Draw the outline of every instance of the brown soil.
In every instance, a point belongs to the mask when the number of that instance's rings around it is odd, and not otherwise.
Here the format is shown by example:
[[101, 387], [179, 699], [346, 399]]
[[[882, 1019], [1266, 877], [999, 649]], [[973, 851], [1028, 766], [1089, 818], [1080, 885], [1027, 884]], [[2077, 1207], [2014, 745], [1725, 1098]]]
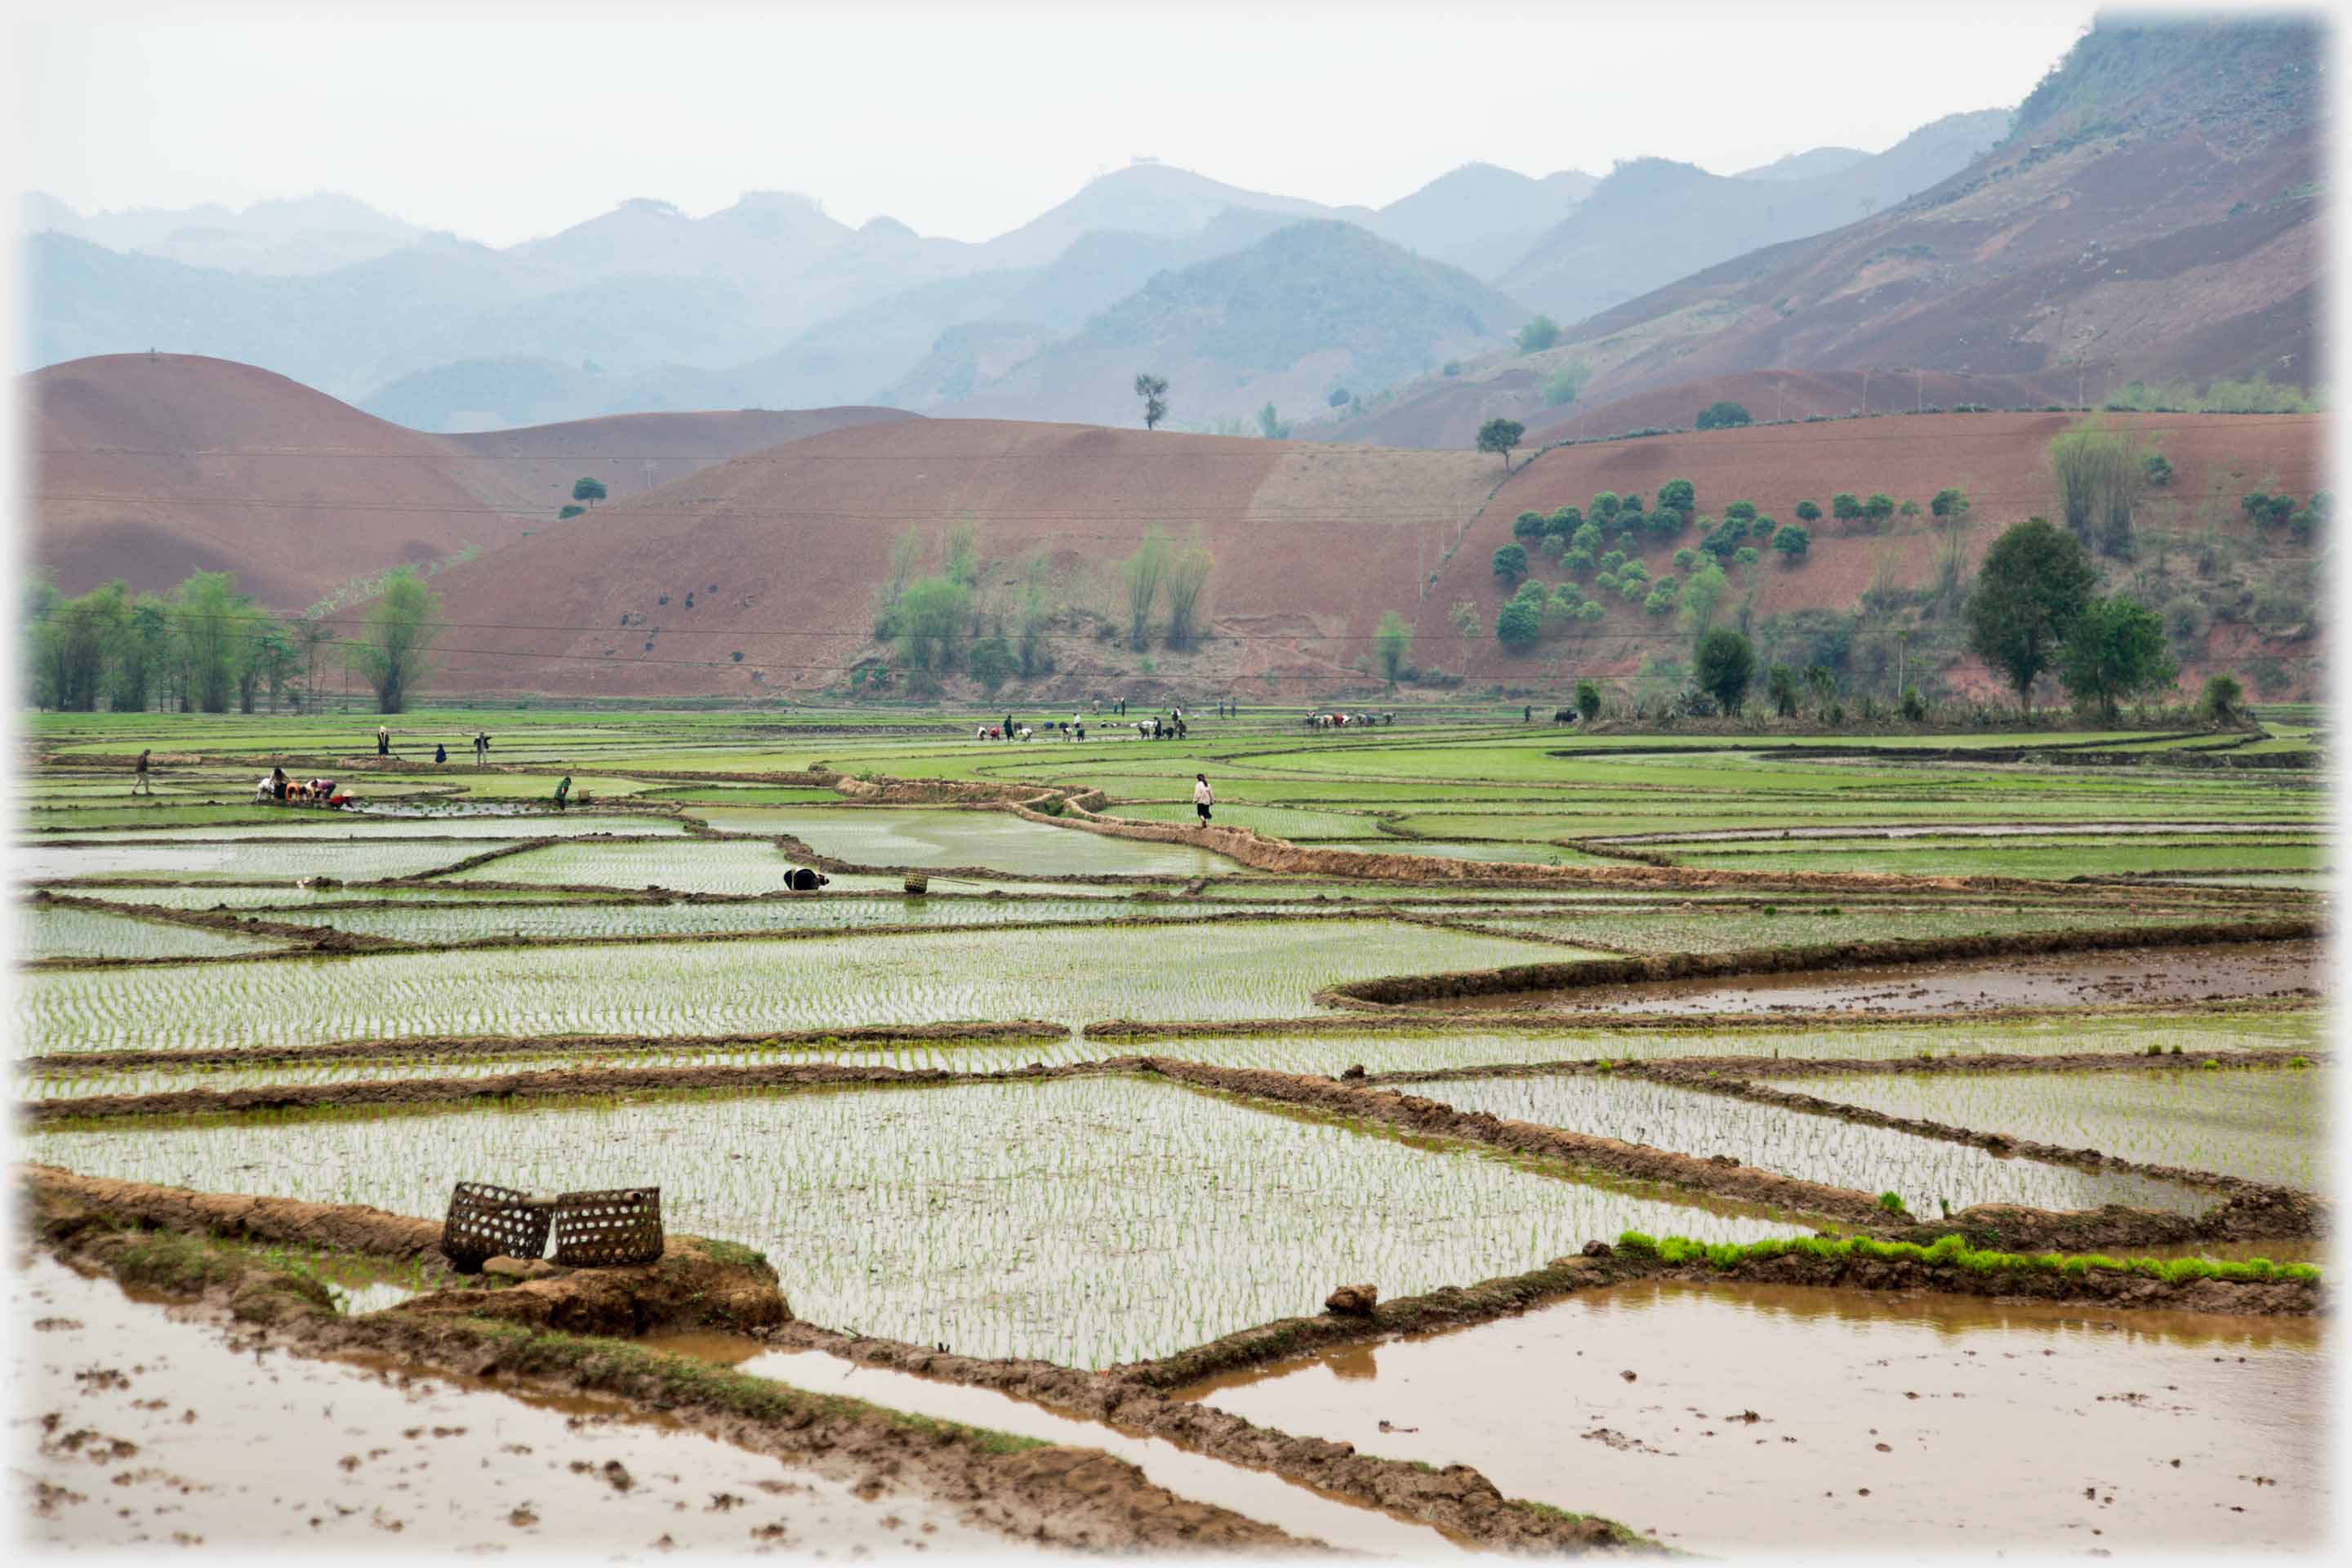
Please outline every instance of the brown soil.
[[2012, 957], [1982, 963], [1950, 965], [1906, 964], [1887, 969], [1740, 976], [1733, 985], [1713, 977], [1558, 992], [1504, 993], [1477, 997], [1467, 1005], [1478, 1008], [1538, 1007], [1570, 1013], [1591, 1009], [1623, 1015], [1710, 1012], [1944, 1015], [1958, 1008], [2043, 1007], [2128, 1001], [2155, 1006], [2225, 998], [2316, 997], [2326, 971], [2316, 942], [2266, 942], [2220, 947], [2131, 947], [2098, 952]]
[[644, 485], [649, 458], [656, 481], [671, 481], [734, 457], [843, 425], [911, 418], [896, 411], [868, 409], [648, 415], [470, 436], [431, 436], [383, 421], [283, 376], [230, 361], [183, 354], [116, 354], [55, 364], [24, 378], [34, 418], [31, 445], [40, 455], [32, 560], [54, 571], [64, 592], [78, 595], [119, 575], [135, 590], [164, 591], [195, 570], [232, 570], [266, 607], [297, 610], [352, 581], [393, 566], [442, 561], [471, 543], [493, 552], [536, 528], [548, 534], [576, 476], [596, 472], [619, 499]]
[[1438, 974], [1384, 977], [1332, 987], [1318, 994], [1318, 1001], [1338, 1005], [1403, 1006], [1493, 998], [1531, 1003], [1538, 993], [1578, 992], [1631, 983], [1810, 973], [1889, 964], [1943, 963], [2017, 955], [2099, 952], [2126, 948], [2176, 948], [2222, 943], [2308, 942], [2325, 936], [2326, 923], [2314, 918], [2203, 923], [2157, 929], [2139, 927], [1910, 939], [1605, 959]]
[[[542, 1327], [415, 1310], [415, 1303], [346, 1319], [302, 1291], [300, 1280], [233, 1260], [221, 1266], [234, 1276], [212, 1284], [205, 1298], [235, 1311], [254, 1343], [274, 1345], [303, 1355], [389, 1355], [412, 1367], [548, 1394], [599, 1393], [734, 1445], [876, 1485], [904, 1481], [1004, 1535], [1043, 1545], [1097, 1550], [1145, 1548], [1267, 1552], [1306, 1544], [1227, 1510], [1189, 1502], [1145, 1480], [1135, 1467], [1095, 1450], [1036, 1446], [1006, 1452], [982, 1433], [907, 1418], [856, 1401], [802, 1394], [779, 1384], [730, 1384], [708, 1377], [681, 1382], [671, 1370], [671, 1358], [603, 1352], [596, 1340], [580, 1340]], [[106, 1269], [122, 1266], [130, 1235], [70, 1209], [39, 1222], [43, 1242], [64, 1258]]]

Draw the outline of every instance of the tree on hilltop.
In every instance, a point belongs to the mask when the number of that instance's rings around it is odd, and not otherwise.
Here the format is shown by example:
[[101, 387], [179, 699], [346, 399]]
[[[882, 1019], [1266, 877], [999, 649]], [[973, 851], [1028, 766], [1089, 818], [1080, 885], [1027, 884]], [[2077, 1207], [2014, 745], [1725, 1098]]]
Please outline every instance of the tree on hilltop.
[[1166, 378], [1154, 376], [1147, 373], [1138, 373], [1132, 385], [1136, 395], [1144, 400], [1144, 420], [1148, 431], [1153, 429], [1166, 416], [1169, 407], [1163, 398], [1170, 386]]
[[1525, 426], [1519, 422], [1498, 416], [1488, 420], [1479, 429], [1476, 438], [1476, 449], [1483, 452], [1493, 452], [1501, 456], [1507, 471], [1509, 465], [1509, 455], [1524, 436]]

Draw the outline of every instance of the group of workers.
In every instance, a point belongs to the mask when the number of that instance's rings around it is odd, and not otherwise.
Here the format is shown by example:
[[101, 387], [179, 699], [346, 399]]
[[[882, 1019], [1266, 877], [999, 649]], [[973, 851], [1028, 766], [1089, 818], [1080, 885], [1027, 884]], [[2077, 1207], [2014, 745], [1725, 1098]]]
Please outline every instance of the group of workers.
[[[471, 741], [478, 767], [487, 766], [487, 754], [492, 740], [486, 730], [478, 730]], [[391, 757], [391, 733], [386, 726], [380, 725], [376, 734], [376, 750], [378, 757]], [[434, 761], [436, 764], [445, 764], [447, 760], [447, 750], [445, 743], [436, 742]]]
[[1305, 721], [1311, 727], [1318, 729], [1359, 727], [1376, 724], [1391, 725], [1395, 721], [1392, 710], [1377, 713], [1351, 713], [1338, 711], [1311, 713]]

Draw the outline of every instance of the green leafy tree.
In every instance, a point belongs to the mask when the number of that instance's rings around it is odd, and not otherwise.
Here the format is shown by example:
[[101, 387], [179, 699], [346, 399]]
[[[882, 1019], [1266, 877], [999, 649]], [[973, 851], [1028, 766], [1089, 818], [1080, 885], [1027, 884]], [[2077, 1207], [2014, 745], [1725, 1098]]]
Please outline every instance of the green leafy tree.
[[1842, 523], [1851, 524], [1864, 516], [1863, 505], [1852, 492], [1838, 492], [1832, 496], [1831, 510], [1833, 519]]
[[2074, 617], [2065, 633], [2059, 665], [2061, 684], [2078, 702], [2095, 703], [2105, 721], [2115, 721], [2121, 700], [2172, 686], [2179, 670], [2168, 649], [2160, 618], [2152, 610], [2124, 595], [2092, 598]]
[[592, 504], [607, 498], [607, 489], [603, 482], [592, 477], [583, 477], [576, 479], [572, 492], [572, 501]]
[[171, 619], [182, 670], [183, 708], [218, 714], [228, 710], [245, 649], [250, 599], [236, 591], [234, 574], [200, 571], [183, 582], [174, 591]]
[[1257, 420], [1263, 437], [1271, 440], [1286, 439], [1291, 432], [1291, 425], [1279, 419], [1274, 404], [1270, 400], [1258, 412]]
[[1795, 516], [1802, 522], [1809, 524], [1818, 521], [1822, 514], [1822, 510], [1817, 503], [1810, 500], [1800, 500], [1793, 509]]
[[2175, 476], [2174, 468], [2159, 451], [2148, 451], [2142, 456], [2141, 462], [2143, 479], [2149, 487], [2159, 489], [2168, 487]]
[[1409, 661], [1413, 635], [1402, 615], [1393, 609], [1383, 614], [1374, 634], [1375, 651], [1389, 688], [1393, 690]]
[[1468, 673], [1473, 650], [1483, 630], [1477, 605], [1473, 600], [1464, 599], [1454, 603], [1447, 611], [1448, 618], [1463, 645], [1465, 676]]
[[1752, 416], [1745, 406], [1734, 401], [1720, 400], [1708, 405], [1698, 414], [1696, 420], [1696, 428], [1702, 431], [1747, 426], [1752, 424]]
[[1696, 681], [1726, 712], [1739, 712], [1754, 672], [1754, 653], [1748, 637], [1727, 628], [1717, 628], [1701, 637], [1695, 654], [1694, 666]]
[[1507, 588], [1517, 584], [1527, 575], [1528, 557], [1524, 547], [1516, 543], [1499, 547], [1492, 554], [1492, 571]]
[[1513, 530], [1514, 536], [1522, 541], [1538, 540], [1546, 534], [1548, 521], [1544, 514], [1531, 510], [1520, 512], [1514, 521]]
[[1937, 491], [1931, 500], [1929, 509], [1932, 515], [1938, 519], [1953, 519], [1966, 517], [1971, 509], [1969, 499], [1961, 491], [1954, 488], [1947, 488]]
[[1687, 579], [1679, 593], [1680, 615], [1684, 634], [1703, 643], [1729, 586], [1728, 578], [1718, 564], [1709, 560]]
[[1782, 662], [1775, 662], [1768, 669], [1765, 687], [1777, 715], [1783, 718], [1794, 718], [1798, 711], [1800, 690], [1798, 678], [1790, 666]]
[[1545, 382], [1544, 396], [1547, 406], [1558, 407], [1573, 405], [1593, 374], [1591, 366], [1580, 358], [1561, 363], [1553, 370]]
[[2133, 507], [2143, 479], [2135, 442], [2126, 432], [2088, 426], [2059, 435], [2048, 447], [2048, 458], [2066, 528], [2086, 545], [2114, 557], [2131, 555]]
[[355, 668], [375, 692], [379, 712], [402, 713], [424, 680], [440, 605], [438, 596], [428, 590], [413, 568], [400, 567], [386, 575], [383, 591], [366, 615], [360, 639], [351, 651]]
[[908, 584], [898, 603], [896, 638], [902, 661], [917, 670], [947, 672], [955, 667], [971, 617], [971, 589], [950, 576], [942, 574], [922, 577]]
[[969, 672], [985, 693], [992, 697], [1014, 673], [1017, 666], [1013, 652], [1002, 634], [984, 638], [973, 647], [968, 660]]
[[2243, 687], [2233, 676], [2224, 673], [2215, 673], [2208, 678], [2199, 705], [2209, 719], [2217, 723], [2232, 723], [2240, 715], [2243, 696]]
[[1143, 400], [1144, 420], [1148, 431], [1153, 429], [1167, 416], [1168, 406], [1164, 399], [1169, 387], [1167, 379], [1139, 372], [1134, 378], [1133, 388], [1135, 395]]
[[1539, 353], [1549, 349], [1557, 344], [1560, 336], [1560, 327], [1548, 316], [1538, 314], [1525, 324], [1517, 334], [1517, 346], [1521, 353]]
[[2039, 516], [2006, 530], [1987, 552], [1967, 606], [1969, 647], [1992, 669], [2002, 675], [2018, 695], [2021, 710], [2029, 710], [2032, 683], [2050, 667], [2074, 623], [2090, 600], [2097, 575], [2076, 539]]
[[1602, 705], [1602, 697], [1597, 683], [1590, 679], [1579, 679], [1575, 689], [1574, 701], [1577, 710], [1585, 723], [1589, 724], [1598, 717]]
[[248, 665], [251, 679], [267, 691], [269, 709], [274, 712], [278, 709], [287, 690], [301, 670], [301, 651], [294, 630], [286, 624], [274, 618], [262, 621], [256, 630]]
[[588, 508], [578, 504], [566, 504], [559, 510], [559, 521], [568, 521], [584, 514]]
[[1677, 513], [1685, 521], [1696, 512], [1696, 489], [1694, 482], [1686, 479], [1675, 479], [1667, 481], [1659, 488], [1655, 503], [1659, 510]]
[[1808, 556], [1810, 543], [1810, 532], [1803, 525], [1790, 524], [1778, 529], [1772, 536], [1771, 546], [1782, 558], [1785, 564], [1793, 564]]
[[116, 711], [145, 711], [149, 706], [156, 683], [161, 679], [168, 658], [171, 637], [168, 611], [162, 598], [148, 593], [127, 604], [121, 633], [117, 640], [108, 700]]
[[1517, 654], [1525, 653], [1535, 646], [1541, 633], [1541, 613], [1532, 603], [1516, 597], [1504, 605], [1496, 617], [1495, 634], [1498, 642], [1510, 652]]
[[1476, 450], [1499, 454], [1507, 469], [1509, 466], [1509, 454], [1520, 442], [1524, 435], [1525, 426], [1519, 422], [1498, 416], [1490, 419], [1481, 426], [1476, 437]]
[[1196, 537], [1192, 544], [1170, 554], [1165, 575], [1165, 591], [1169, 617], [1166, 643], [1169, 647], [1181, 650], [1192, 647], [1196, 637], [1198, 608], [1214, 566], [1213, 556], [1202, 539]]
[[1873, 531], [1881, 531], [1888, 519], [1895, 513], [1896, 504], [1892, 497], [1884, 492], [1874, 492], [1863, 503], [1862, 510]]

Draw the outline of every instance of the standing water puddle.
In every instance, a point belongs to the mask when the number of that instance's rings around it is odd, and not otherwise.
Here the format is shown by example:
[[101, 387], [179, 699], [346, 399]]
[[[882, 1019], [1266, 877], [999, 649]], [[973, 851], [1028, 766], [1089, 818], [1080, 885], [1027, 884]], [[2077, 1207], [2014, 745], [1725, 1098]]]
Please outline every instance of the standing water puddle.
[[1069, 1416], [1011, 1394], [857, 1363], [817, 1351], [777, 1351], [755, 1341], [716, 1332], [647, 1336], [644, 1347], [693, 1357], [814, 1392], [849, 1395], [911, 1413], [1070, 1446], [1098, 1448], [1134, 1464], [1153, 1482], [1193, 1501], [1214, 1504], [1344, 1550], [1412, 1558], [1455, 1553], [1463, 1548], [1433, 1528], [1405, 1522], [1368, 1506], [1330, 1496], [1276, 1476], [1216, 1459], [1125, 1427]]
[[31, 1483], [21, 1527], [30, 1542], [45, 1547], [289, 1546], [304, 1552], [553, 1551], [605, 1558], [680, 1548], [738, 1552], [762, 1545], [856, 1555], [922, 1549], [1003, 1550], [1002, 1537], [959, 1523], [955, 1509], [901, 1490], [862, 1500], [849, 1486], [596, 1397], [526, 1396], [371, 1357], [329, 1361], [230, 1348], [219, 1332], [41, 1256], [11, 1278], [10, 1307], [33, 1331], [19, 1335], [12, 1359], [12, 1468]]
[[1475, 1466], [1508, 1495], [1602, 1513], [1680, 1548], [1712, 1553], [1798, 1549], [1852, 1551], [1896, 1542], [1916, 1550], [2309, 1550], [2320, 1540], [2331, 1499], [2322, 1455], [2327, 1384], [2317, 1322], [1930, 1298], [1895, 1300], [1807, 1288], [1646, 1282], [1586, 1294], [1529, 1314], [1455, 1331], [1341, 1349], [1212, 1379], [1181, 1392], [1260, 1424], [1396, 1458]]
[[1450, 1001], [1449, 1007], [1637, 1014], [1769, 1013], [1838, 1010], [1881, 1014], [1922, 1014], [1995, 1007], [2188, 1002], [2224, 997], [2267, 997], [2317, 993], [2325, 979], [2325, 957], [2317, 942], [2288, 942], [2137, 949], [2021, 957], [1967, 963], [1906, 965], [1695, 978], [1559, 990], [1512, 992]]

